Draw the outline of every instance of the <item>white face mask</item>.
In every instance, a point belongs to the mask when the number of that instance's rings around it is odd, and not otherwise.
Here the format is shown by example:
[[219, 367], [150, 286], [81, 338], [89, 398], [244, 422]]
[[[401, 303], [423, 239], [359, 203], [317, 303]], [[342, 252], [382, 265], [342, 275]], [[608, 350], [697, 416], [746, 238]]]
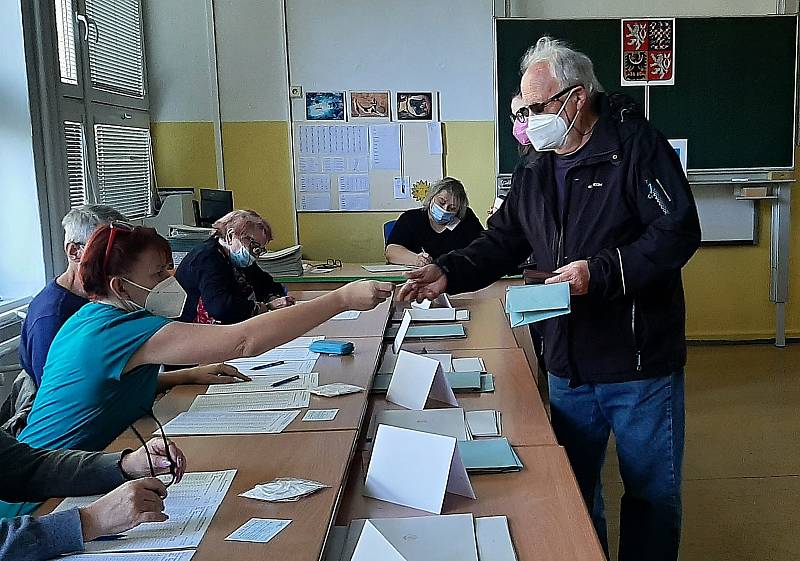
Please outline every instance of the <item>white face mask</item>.
[[578, 110], [569, 127], [561, 116], [565, 109], [568, 101], [574, 90], [572, 90], [567, 96], [560, 110], [555, 114], [542, 114], [530, 115], [528, 118], [528, 125], [526, 133], [533, 146], [536, 151], [551, 151], [556, 150], [564, 146], [568, 135], [574, 126], [580, 112]]
[[[144, 309], [155, 315], [167, 318], [176, 318], [181, 315], [187, 298], [187, 294], [174, 276], [171, 276], [160, 282], [151, 289], [146, 288], [128, 279], [122, 279], [137, 287], [148, 292], [145, 304], [143, 308]], [[129, 311], [134, 311], [142, 309], [141, 305], [129, 300], [125, 302], [129, 308]]]

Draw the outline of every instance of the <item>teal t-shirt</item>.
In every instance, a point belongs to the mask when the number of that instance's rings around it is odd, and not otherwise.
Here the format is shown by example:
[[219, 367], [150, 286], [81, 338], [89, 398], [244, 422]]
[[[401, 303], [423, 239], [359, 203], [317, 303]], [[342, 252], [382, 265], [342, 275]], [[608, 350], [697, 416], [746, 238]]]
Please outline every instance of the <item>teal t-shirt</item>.
[[[153, 335], [170, 320], [142, 311], [129, 313], [107, 304], [91, 303], [84, 306], [63, 325], [54, 339], [48, 354], [41, 384], [25, 428], [19, 436], [19, 440], [34, 447], [49, 449], [74, 449], [100, 452], [153, 405], [156, 393], [159, 365], [143, 365], [123, 374], [123, 369], [133, 354]], [[22, 507], [0, 502], [0, 517], [32, 511], [36, 507]]]

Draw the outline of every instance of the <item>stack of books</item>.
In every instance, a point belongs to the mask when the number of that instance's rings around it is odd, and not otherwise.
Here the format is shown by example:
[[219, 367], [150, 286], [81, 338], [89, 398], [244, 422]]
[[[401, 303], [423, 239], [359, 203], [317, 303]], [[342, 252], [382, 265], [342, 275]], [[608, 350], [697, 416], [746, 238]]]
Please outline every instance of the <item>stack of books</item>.
[[300, 244], [277, 251], [269, 251], [257, 259], [257, 263], [261, 269], [276, 277], [295, 276], [302, 276], [303, 272], [302, 255], [302, 247]]

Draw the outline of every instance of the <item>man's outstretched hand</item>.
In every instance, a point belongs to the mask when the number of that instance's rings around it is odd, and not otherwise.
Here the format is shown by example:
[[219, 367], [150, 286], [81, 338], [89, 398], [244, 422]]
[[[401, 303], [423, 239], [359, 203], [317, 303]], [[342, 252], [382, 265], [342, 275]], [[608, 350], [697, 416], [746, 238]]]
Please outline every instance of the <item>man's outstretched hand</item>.
[[397, 298], [400, 301], [414, 301], [421, 302], [425, 299], [433, 300], [446, 291], [447, 285], [447, 276], [438, 265], [430, 264], [412, 271], [406, 273], [405, 275], [408, 280], [399, 290]]

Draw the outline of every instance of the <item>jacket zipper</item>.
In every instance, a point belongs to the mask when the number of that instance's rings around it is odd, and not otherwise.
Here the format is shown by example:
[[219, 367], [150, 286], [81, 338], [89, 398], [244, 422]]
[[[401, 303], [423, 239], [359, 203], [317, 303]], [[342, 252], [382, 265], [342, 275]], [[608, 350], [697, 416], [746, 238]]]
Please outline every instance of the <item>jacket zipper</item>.
[[636, 368], [637, 372], [641, 372], [642, 368], [641, 359], [641, 352], [638, 347], [636, 336], [636, 320], [635, 316], [636, 310], [636, 302], [634, 298], [632, 305], [631, 324], [631, 328], [633, 337], [634, 347], [636, 350]]

